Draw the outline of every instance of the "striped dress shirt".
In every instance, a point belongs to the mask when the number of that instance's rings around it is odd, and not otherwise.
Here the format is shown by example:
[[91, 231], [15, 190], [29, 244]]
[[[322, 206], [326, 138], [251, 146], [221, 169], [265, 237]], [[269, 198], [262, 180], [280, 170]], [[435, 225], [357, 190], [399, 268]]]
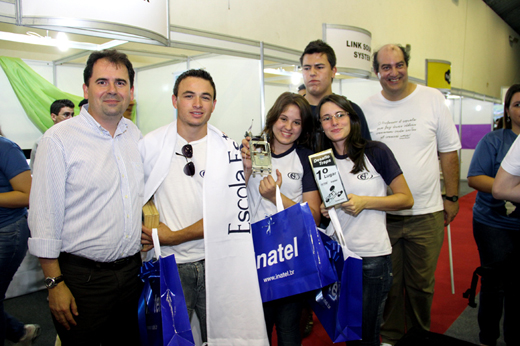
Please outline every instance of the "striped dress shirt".
[[29, 250], [35, 256], [45, 258], [57, 258], [62, 251], [100, 262], [108, 262], [134, 255], [140, 250], [141, 220], [144, 186], [144, 177], [143, 168], [137, 145], [142, 136], [138, 128], [129, 120], [121, 118], [113, 138], [88, 112], [88, 107], [83, 107], [78, 116], [55, 125], [47, 131], [40, 142], [38, 149], [38, 158], [34, 167], [32, 187], [30, 198], [29, 224], [31, 231], [29, 242]]

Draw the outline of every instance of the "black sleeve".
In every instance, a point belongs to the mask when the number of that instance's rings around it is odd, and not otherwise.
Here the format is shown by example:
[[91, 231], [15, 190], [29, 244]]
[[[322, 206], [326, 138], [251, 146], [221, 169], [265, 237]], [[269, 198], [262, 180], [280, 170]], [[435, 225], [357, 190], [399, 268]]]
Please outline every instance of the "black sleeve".
[[388, 185], [398, 176], [403, 173], [394, 155], [390, 149], [383, 143], [379, 142], [372, 141], [367, 144], [365, 150], [365, 154], [372, 164], [376, 170], [382, 177], [387, 185]]
[[360, 120], [362, 136], [364, 138], [367, 140], [371, 140], [371, 137], [367, 122], [363, 112], [359, 106], [355, 103], [354, 102], [350, 102], [353, 108], [357, 114]]

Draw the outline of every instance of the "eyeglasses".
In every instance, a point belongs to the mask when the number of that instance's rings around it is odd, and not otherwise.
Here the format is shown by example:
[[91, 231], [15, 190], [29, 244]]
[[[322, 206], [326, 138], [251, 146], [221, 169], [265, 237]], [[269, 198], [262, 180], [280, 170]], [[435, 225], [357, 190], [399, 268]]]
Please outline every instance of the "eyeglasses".
[[337, 120], [349, 115], [349, 113], [347, 112], [342, 112], [340, 111], [332, 115], [326, 115], [320, 118], [320, 121], [323, 123], [330, 122], [334, 116]]
[[191, 177], [193, 177], [195, 173], [195, 167], [193, 162], [192, 161], [188, 161], [188, 159], [191, 159], [193, 155], [193, 149], [192, 145], [188, 144], [187, 144], [182, 147], [181, 152], [182, 150], [182, 154], [178, 153], [175, 154], [186, 158], [187, 162], [183, 169], [183, 172], [187, 175]]

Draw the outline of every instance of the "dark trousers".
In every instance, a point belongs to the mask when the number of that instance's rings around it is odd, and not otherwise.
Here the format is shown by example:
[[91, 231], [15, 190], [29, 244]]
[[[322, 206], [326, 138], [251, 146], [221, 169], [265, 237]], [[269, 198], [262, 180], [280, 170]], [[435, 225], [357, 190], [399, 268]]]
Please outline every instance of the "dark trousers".
[[276, 326], [278, 345], [283, 346], [301, 346], [300, 322], [303, 308], [303, 304], [307, 296], [303, 293], [298, 295], [292, 296], [263, 303], [264, 315], [266, 323], [268, 337], [270, 346], [273, 343], [271, 342], [273, 326]]
[[79, 264], [75, 261], [59, 257], [60, 267], [66, 283], [74, 297], [78, 308], [78, 316], [73, 316], [78, 326], [72, 326], [69, 332], [53, 318], [54, 324], [59, 335], [63, 346], [102, 345], [140, 345], [139, 332], [137, 317], [138, 302], [142, 289], [142, 283], [139, 277], [141, 262], [139, 253], [122, 266], [111, 268], [98, 268], [89, 265]]
[[520, 308], [518, 297], [517, 271], [519, 264], [520, 232], [516, 230], [511, 230], [485, 225], [473, 219], [473, 227], [474, 237], [478, 247], [482, 269], [484, 269], [481, 280], [480, 301], [478, 316], [480, 331], [479, 338], [481, 343], [490, 346], [495, 346], [500, 335], [500, 321], [504, 311], [504, 338], [506, 345], [512, 345], [518, 342], [516, 332], [520, 319], [518, 312]]

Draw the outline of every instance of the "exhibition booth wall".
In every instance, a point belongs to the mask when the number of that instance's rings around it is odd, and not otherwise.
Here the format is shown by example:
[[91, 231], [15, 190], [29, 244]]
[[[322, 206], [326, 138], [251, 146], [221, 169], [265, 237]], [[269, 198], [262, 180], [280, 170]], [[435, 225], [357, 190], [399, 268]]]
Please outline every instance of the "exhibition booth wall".
[[[134, 95], [137, 102], [137, 124], [141, 130], [145, 134], [174, 120], [176, 113], [171, 101], [173, 86], [178, 75], [189, 68], [204, 68], [213, 76], [217, 90], [217, 104], [210, 122], [239, 143], [253, 120], [253, 133], [260, 133], [262, 124], [260, 90], [260, 61], [252, 59], [215, 55], [208, 57], [149, 69], [137, 70]], [[453, 116], [455, 123], [461, 134], [462, 145], [461, 158], [461, 178], [465, 179], [475, 146], [483, 135], [492, 130], [494, 102], [466, 97], [450, 96], [446, 102]], [[34, 143], [42, 134], [30, 121], [14, 93], [4, 72], [0, 68], [0, 125], [5, 136], [16, 142], [24, 149], [31, 149]], [[56, 66], [55, 78], [51, 62], [25, 61], [29, 66], [51, 83], [56, 78], [55, 85], [63, 91], [82, 97], [83, 66], [70, 65]], [[335, 80], [333, 84], [333, 92], [347, 96], [351, 101], [361, 104], [365, 99], [382, 89], [377, 80], [353, 78]], [[295, 85], [269, 83], [264, 86], [266, 112], [270, 108], [278, 96], [285, 91], [295, 91]]]

